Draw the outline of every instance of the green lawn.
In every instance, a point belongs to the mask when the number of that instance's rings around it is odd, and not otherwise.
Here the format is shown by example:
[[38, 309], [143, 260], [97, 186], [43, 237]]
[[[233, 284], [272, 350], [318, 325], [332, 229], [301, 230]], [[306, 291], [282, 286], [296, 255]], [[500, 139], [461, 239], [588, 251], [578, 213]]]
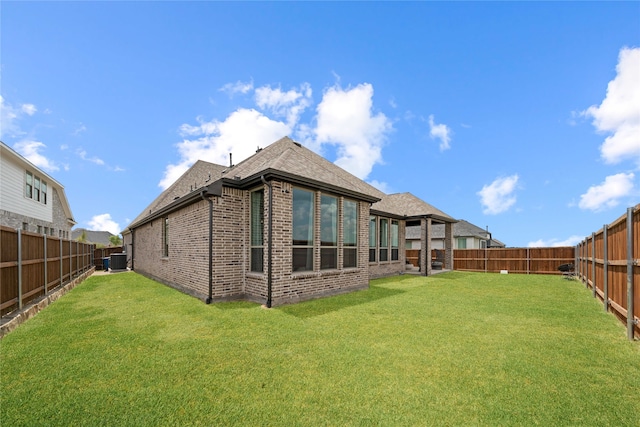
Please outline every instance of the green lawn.
[[591, 425], [640, 426], [640, 343], [627, 341], [624, 326], [606, 312], [580, 283], [555, 276], [511, 275], [454, 272], [430, 277], [403, 276], [373, 281], [369, 290], [266, 310], [255, 304], [243, 302], [208, 305], [133, 273], [92, 277], [0, 341], [1, 379], [0, 423], [4, 426], [63, 425], [67, 426], [220, 425], [350, 426], [355, 425], [487, 425]]

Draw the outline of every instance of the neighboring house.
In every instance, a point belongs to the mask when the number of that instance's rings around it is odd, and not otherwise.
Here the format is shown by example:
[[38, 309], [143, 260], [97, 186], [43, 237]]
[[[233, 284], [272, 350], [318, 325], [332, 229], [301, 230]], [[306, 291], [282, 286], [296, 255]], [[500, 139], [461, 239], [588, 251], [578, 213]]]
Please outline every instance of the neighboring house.
[[[384, 209], [384, 203], [375, 210], [370, 206], [391, 197], [288, 138], [282, 138], [238, 164], [227, 167], [199, 160], [146, 208], [122, 233], [130, 264], [133, 270], [209, 302], [236, 299], [243, 299], [275, 305], [368, 288], [369, 277], [404, 272], [405, 252], [402, 245], [407, 213]], [[426, 216], [414, 220], [425, 225], [432, 220]], [[370, 223], [374, 224], [375, 232], [370, 236]], [[369, 241], [376, 241], [371, 253]]]
[[62, 185], [16, 152], [0, 140], [0, 225], [36, 233], [69, 239], [71, 228], [76, 224], [74, 219]]
[[[492, 238], [491, 233], [486, 230], [472, 224], [467, 221], [461, 219], [453, 225], [453, 249], [473, 249], [498, 248], [505, 247], [504, 243]], [[445, 240], [445, 228], [441, 225], [436, 225], [433, 229], [431, 244], [433, 249], [443, 249]], [[407, 227], [406, 246], [407, 249], [419, 249], [419, 229], [415, 227]]]
[[81, 238], [84, 232], [84, 242], [99, 245], [106, 247], [113, 246], [110, 239], [114, 235], [108, 231], [97, 231], [89, 230], [82, 228], [72, 229], [71, 238], [73, 240], [77, 240]]

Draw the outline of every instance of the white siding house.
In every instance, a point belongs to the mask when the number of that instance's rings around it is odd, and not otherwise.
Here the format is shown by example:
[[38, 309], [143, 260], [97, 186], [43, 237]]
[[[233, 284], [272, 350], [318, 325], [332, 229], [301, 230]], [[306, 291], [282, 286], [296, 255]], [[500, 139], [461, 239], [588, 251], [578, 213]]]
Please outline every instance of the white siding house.
[[62, 185], [16, 152], [0, 140], [0, 225], [32, 232], [67, 238], [70, 236], [70, 230], [75, 224], [71, 210]]

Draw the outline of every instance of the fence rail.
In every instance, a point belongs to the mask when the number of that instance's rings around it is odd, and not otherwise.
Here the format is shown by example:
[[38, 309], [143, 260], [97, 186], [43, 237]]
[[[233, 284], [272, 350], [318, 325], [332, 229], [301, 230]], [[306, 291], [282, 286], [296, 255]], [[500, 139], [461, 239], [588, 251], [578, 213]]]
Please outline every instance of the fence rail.
[[122, 253], [124, 247], [120, 246], [118, 247], [95, 248], [93, 252], [93, 264], [97, 270], [103, 269], [103, 258], [110, 258], [111, 254], [118, 253]]
[[640, 204], [628, 209], [626, 213], [612, 223], [593, 233], [576, 246], [576, 273], [579, 279], [593, 292], [593, 296], [603, 302], [604, 310], [610, 311], [624, 323], [626, 323], [628, 338], [640, 337], [640, 208]]
[[39, 298], [47, 295], [53, 290], [66, 284], [90, 269], [93, 265], [93, 255], [94, 245], [37, 234], [0, 226], [0, 315], [4, 316], [16, 310], [21, 310], [24, 306]]
[[563, 274], [558, 269], [558, 265], [575, 262], [575, 247], [547, 247], [545, 248], [502, 248], [480, 249], [454, 249], [454, 270], [489, 272], [500, 272], [504, 270], [510, 273], [533, 274]]

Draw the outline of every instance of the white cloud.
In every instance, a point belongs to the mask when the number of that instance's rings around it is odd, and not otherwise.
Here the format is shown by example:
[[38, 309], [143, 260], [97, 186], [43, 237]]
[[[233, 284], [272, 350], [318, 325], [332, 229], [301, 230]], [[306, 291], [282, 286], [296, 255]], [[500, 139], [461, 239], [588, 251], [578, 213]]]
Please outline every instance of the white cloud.
[[32, 104], [24, 104], [19, 107], [15, 107], [9, 103], [5, 102], [4, 98], [0, 95], [0, 138], [7, 136], [17, 136], [26, 134], [20, 128], [18, 121], [25, 115], [33, 115], [38, 109]]
[[370, 180], [372, 181], [368, 181], [369, 184], [386, 194], [389, 194], [393, 192], [392, 188], [391, 187], [388, 183], [375, 180]]
[[[215, 119], [208, 121], [199, 116], [195, 125], [186, 123], [180, 126], [180, 133], [184, 140], [177, 145], [180, 157], [179, 161], [168, 165], [159, 186], [163, 189], [167, 188], [198, 160], [227, 165], [229, 153], [233, 153], [233, 161], [237, 163], [253, 154], [258, 146], [263, 147], [287, 135], [292, 135], [312, 150], [320, 152], [324, 143], [337, 146], [337, 165], [364, 180], [376, 163], [382, 163], [381, 150], [387, 134], [392, 128], [391, 122], [383, 113], [373, 114], [373, 88], [369, 83], [346, 89], [334, 86], [324, 91], [322, 99], [316, 110], [315, 127], [308, 123], [300, 123], [301, 114], [312, 104], [312, 87], [306, 82], [297, 87], [284, 92], [279, 87], [263, 86], [255, 90], [255, 103], [264, 113], [252, 108], [239, 108], [222, 121]], [[223, 86], [229, 91], [248, 93], [253, 87], [253, 82], [246, 84], [238, 83]]]
[[33, 104], [23, 104], [21, 107], [22, 112], [30, 116], [33, 116], [37, 111], [37, 109], [35, 105]]
[[530, 247], [554, 247], [575, 246], [585, 238], [578, 236], [574, 235], [562, 240], [553, 238], [548, 240], [540, 239], [536, 241], [529, 242], [527, 246]]
[[451, 135], [451, 129], [444, 124], [436, 124], [434, 121], [434, 116], [430, 115], [428, 120], [430, 129], [430, 137], [433, 139], [440, 139], [440, 151], [446, 150], [450, 148]]
[[46, 148], [46, 145], [39, 141], [27, 140], [22, 140], [14, 145], [15, 150], [36, 166], [46, 171], [50, 172], [59, 170], [59, 167], [54, 162], [43, 155], [40, 151]]
[[617, 163], [627, 158], [633, 159], [640, 164], [640, 48], [622, 48], [619, 54], [619, 60], [616, 67], [617, 75], [608, 85], [606, 97], [598, 107], [594, 105], [582, 112], [583, 115], [592, 117], [594, 126], [598, 131], [610, 133], [600, 148], [602, 158], [608, 163]]
[[338, 86], [331, 87], [324, 92], [322, 100], [317, 108], [317, 126], [315, 130], [315, 144], [332, 144], [337, 146], [338, 158], [335, 163], [359, 178], [364, 179], [369, 175], [373, 166], [382, 162], [382, 147], [386, 138], [386, 134], [392, 130], [391, 121], [382, 113], [373, 114], [373, 88], [371, 84], [365, 83], [349, 89], [344, 90]]
[[92, 218], [88, 223], [89, 227], [88, 228], [89, 230], [98, 231], [108, 231], [114, 235], [118, 235], [121, 230], [119, 224], [112, 220], [111, 215], [108, 213], [93, 216]]
[[231, 97], [238, 93], [245, 94], [253, 90], [253, 81], [245, 82], [238, 81], [234, 83], [228, 83], [218, 90], [226, 93]]
[[255, 89], [256, 103], [260, 108], [269, 110], [278, 117], [285, 117], [288, 125], [292, 128], [297, 123], [301, 114], [307, 107], [311, 105], [311, 99], [312, 91], [311, 86], [307, 83], [303, 83], [299, 91], [294, 89], [284, 92], [279, 88], [272, 89], [269, 85]]
[[77, 152], [78, 156], [83, 160], [88, 161], [94, 163], [98, 165], [104, 165], [105, 163], [103, 160], [95, 156], [91, 157], [87, 157], [87, 152], [83, 149], [81, 148], [77, 150]]
[[516, 197], [514, 193], [517, 188], [517, 185], [519, 178], [517, 174], [511, 176], [498, 178], [494, 180], [491, 184], [483, 186], [483, 188], [477, 193], [480, 197], [481, 203], [484, 207], [483, 212], [485, 214], [498, 214], [507, 211], [516, 201]]
[[632, 193], [634, 186], [633, 181], [635, 177], [633, 173], [619, 173], [619, 174], [608, 176], [602, 184], [593, 186], [588, 189], [586, 193], [580, 196], [579, 208], [587, 210], [599, 211], [617, 206], [621, 198], [628, 196]]
[[221, 122], [216, 120], [205, 122], [199, 119], [200, 123], [198, 126], [182, 125], [181, 130], [184, 136], [194, 136], [199, 138], [193, 139], [185, 139], [177, 145], [181, 160], [176, 164], [171, 164], [166, 167], [164, 176], [158, 185], [165, 190], [191, 166], [198, 160], [202, 160], [224, 165], [229, 164], [229, 153], [233, 153], [234, 163], [237, 163], [253, 154], [258, 146], [263, 147], [291, 133], [291, 129], [287, 124], [273, 120], [253, 109], [238, 109]]

